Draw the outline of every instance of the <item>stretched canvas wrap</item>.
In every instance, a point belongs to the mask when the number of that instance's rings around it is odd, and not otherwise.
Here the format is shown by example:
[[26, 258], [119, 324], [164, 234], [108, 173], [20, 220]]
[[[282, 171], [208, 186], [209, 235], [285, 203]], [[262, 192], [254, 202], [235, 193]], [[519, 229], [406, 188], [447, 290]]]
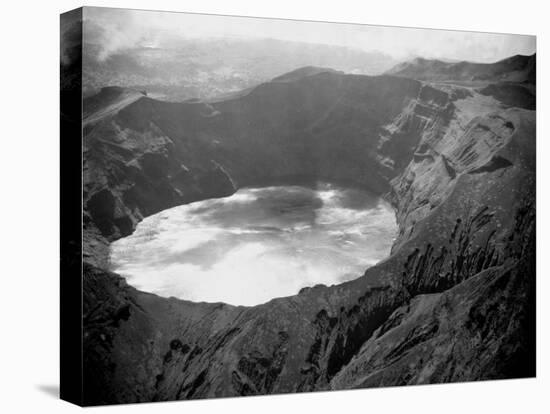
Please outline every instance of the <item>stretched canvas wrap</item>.
[[318, 391], [530, 377], [535, 376], [535, 298], [536, 48], [534, 36], [85, 7], [61, 15], [61, 397], [81, 406]]

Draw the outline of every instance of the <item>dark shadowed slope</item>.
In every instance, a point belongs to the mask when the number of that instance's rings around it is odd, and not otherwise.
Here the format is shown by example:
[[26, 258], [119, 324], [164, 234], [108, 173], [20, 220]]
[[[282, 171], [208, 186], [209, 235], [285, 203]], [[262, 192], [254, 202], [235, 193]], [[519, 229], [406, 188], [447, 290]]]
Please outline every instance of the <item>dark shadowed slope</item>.
[[306, 66], [308, 67], [303, 67], [274, 78], [273, 81], [275, 82], [294, 81], [298, 80], [307, 76], [311, 76], [326, 72], [333, 73], [338, 73], [343, 74], [343, 72], [339, 71], [329, 68], [323, 68], [311, 66]]
[[[239, 98], [216, 103], [166, 103], [143, 97], [87, 125], [85, 140], [85, 233], [88, 240], [84, 279], [84, 360], [86, 403], [92, 404], [197, 398], [503, 378], [534, 375], [535, 229], [535, 111], [507, 106], [472, 89], [449, 85], [434, 87], [415, 80], [391, 76], [369, 77], [323, 72], [261, 85]], [[140, 292], [127, 285], [121, 277], [102, 268], [105, 243], [130, 232], [142, 217], [176, 204], [228, 194], [241, 185], [319, 179], [345, 182], [387, 195], [395, 207], [399, 231], [391, 256], [354, 281], [331, 287], [320, 286], [304, 289], [297, 295], [253, 307], [188, 302]]]

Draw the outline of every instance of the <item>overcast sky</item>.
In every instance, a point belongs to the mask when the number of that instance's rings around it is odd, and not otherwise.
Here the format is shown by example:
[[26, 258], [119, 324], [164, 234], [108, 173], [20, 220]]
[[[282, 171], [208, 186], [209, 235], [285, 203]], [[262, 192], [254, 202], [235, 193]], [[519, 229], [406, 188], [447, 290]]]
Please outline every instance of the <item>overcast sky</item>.
[[131, 10], [86, 7], [84, 11], [84, 21], [97, 23], [104, 31], [101, 42], [103, 49], [103, 58], [119, 50], [135, 46], [162, 46], [163, 42], [174, 37], [191, 38], [203, 38], [224, 37], [254, 39], [266, 38], [343, 46], [368, 51], [381, 51], [399, 59], [415, 56], [485, 62], [492, 62], [516, 54], [531, 54], [535, 52], [535, 36], [418, 29], [350, 24], [294, 21], [290, 20], [252, 18]]

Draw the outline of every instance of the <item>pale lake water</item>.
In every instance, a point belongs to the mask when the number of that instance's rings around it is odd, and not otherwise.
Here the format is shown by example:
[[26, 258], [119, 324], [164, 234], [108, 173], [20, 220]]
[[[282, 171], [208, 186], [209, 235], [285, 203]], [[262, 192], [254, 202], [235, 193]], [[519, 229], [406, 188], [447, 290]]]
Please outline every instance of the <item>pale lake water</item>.
[[168, 209], [143, 220], [132, 235], [115, 241], [111, 246], [111, 269], [124, 276], [131, 285], [143, 291], [194, 301], [221, 302], [237, 305], [256, 305], [274, 298], [296, 294], [302, 288], [319, 284], [331, 285], [357, 278], [368, 268], [388, 256], [397, 229], [392, 207], [380, 198], [368, 192], [319, 183], [315, 189], [298, 186], [281, 186], [241, 189], [231, 196], [197, 202]]

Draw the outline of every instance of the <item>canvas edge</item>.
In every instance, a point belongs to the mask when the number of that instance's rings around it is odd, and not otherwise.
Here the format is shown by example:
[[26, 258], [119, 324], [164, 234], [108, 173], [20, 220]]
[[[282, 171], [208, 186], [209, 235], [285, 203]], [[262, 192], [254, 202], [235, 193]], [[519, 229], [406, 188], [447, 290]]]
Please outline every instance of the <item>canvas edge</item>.
[[[82, 31], [83, 7], [60, 14], [60, 169], [60, 399], [83, 406], [83, 348], [82, 315], [82, 115]], [[72, 30], [71, 36], [68, 40], [67, 30]]]

